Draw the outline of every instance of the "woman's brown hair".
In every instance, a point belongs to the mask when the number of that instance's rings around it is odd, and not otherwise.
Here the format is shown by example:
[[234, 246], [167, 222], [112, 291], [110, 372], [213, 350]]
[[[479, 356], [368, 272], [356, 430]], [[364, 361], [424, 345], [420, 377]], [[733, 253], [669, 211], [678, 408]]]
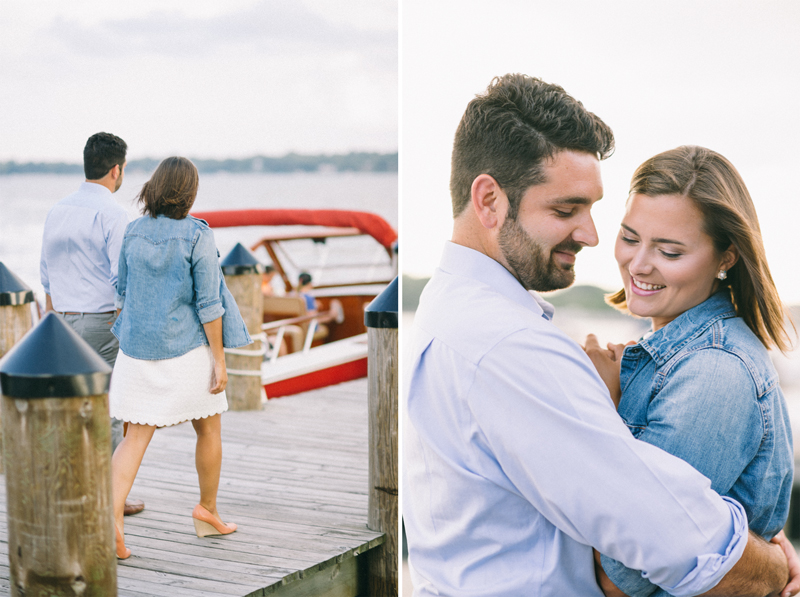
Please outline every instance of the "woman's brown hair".
[[[704, 230], [711, 238], [717, 251], [722, 252], [734, 245], [740, 257], [727, 273], [727, 278], [719, 283], [719, 290], [727, 289], [737, 313], [767, 348], [776, 347], [782, 351], [791, 350], [791, 342], [786, 326], [796, 330], [779, 297], [768, 267], [756, 211], [749, 193], [739, 173], [727, 159], [712, 150], [697, 146], [682, 146], [654, 156], [642, 164], [633, 175], [629, 196], [640, 194], [652, 197], [664, 195], [679, 195], [691, 199], [702, 213]], [[627, 311], [624, 289], [606, 297], [607, 303], [621, 310]]]
[[159, 215], [164, 215], [170, 218], [179, 220], [187, 216], [195, 200], [199, 183], [199, 177], [196, 167], [189, 159], [181, 157], [170, 157], [163, 160], [156, 169], [149, 181], [145, 183], [137, 197], [138, 202], [142, 204], [142, 215], [149, 215], [154, 218]]

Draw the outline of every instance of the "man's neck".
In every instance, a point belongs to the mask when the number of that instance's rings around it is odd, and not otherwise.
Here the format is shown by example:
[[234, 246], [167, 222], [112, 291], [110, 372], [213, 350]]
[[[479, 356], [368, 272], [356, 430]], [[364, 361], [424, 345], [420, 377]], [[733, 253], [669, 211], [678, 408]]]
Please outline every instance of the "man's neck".
[[468, 216], [456, 218], [454, 222], [453, 233], [451, 238], [451, 242], [477, 251], [495, 260], [507, 270], [513, 276], [519, 280], [516, 274], [509, 266], [499, 246], [496, 235], [492, 231], [485, 228], [478, 221]]
[[112, 193], [116, 192], [115, 191], [115, 180], [108, 180], [104, 179], [92, 180], [86, 179], [85, 182], [90, 183], [97, 184], [106, 188]]
[[472, 219], [467, 217], [459, 217], [454, 222], [453, 230], [450, 242], [475, 250], [496, 260], [488, 232]]

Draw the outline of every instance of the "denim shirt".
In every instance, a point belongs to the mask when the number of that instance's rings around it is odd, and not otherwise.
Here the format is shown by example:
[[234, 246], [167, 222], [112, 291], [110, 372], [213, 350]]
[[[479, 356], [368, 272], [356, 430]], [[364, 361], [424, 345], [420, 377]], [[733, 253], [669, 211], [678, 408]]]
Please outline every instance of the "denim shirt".
[[223, 317], [223, 346], [230, 348], [245, 346], [252, 342], [237, 306], [224, 281], [212, 232], [206, 222], [189, 216], [179, 221], [160, 214], [156, 218], [144, 216], [130, 223], [126, 228], [120, 255], [115, 307], [123, 309], [111, 331], [119, 340], [121, 351], [134, 358], [149, 360], [165, 359], [180, 356], [199, 346], [209, 344], [202, 325]]
[[[712, 489], [741, 503], [745, 509], [751, 531], [769, 539], [782, 529], [787, 519], [794, 466], [791, 429], [785, 401], [776, 372], [765, 347], [736, 313], [729, 297], [719, 292], [636, 344], [625, 348], [621, 364], [621, 399], [618, 412], [634, 436], [680, 457], [710, 479]], [[626, 594], [637, 597], [667, 594], [634, 571], [603, 555], [603, 566], [610, 579]]]

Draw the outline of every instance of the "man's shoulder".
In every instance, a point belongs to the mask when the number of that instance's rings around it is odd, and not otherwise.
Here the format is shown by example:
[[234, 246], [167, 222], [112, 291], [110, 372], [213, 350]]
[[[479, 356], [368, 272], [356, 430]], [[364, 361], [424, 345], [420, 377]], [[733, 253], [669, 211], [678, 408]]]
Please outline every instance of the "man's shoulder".
[[487, 285], [475, 280], [438, 271], [424, 289], [420, 299], [420, 305], [415, 316], [415, 324], [428, 335], [475, 364], [491, 350], [501, 349], [507, 339], [515, 337], [533, 344], [544, 342], [552, 333], [561, 333], [537, 312], [524, 306]]
[[94, 214], [98, 213], [104, 216], [127, 221], [128, 217], [127, 211], [116, 202], [110, 192], [89, 192], [83, 184], [79, 189], [61, 199], [51, 208], [50, 212], [67, 210], [77, 214], [81, 212]]

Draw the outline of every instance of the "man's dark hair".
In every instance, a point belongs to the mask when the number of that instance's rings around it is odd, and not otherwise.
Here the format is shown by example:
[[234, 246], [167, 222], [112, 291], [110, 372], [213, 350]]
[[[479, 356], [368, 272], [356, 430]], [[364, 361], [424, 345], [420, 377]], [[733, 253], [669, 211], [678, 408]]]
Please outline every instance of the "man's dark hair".
[[299, 274], [299, 276], [298, 281], [300, 286], [304, 286], [312, 282], [312, 277], [309, 273], [305, 272], [303, 272]]
[[98, 180], [102, 178], [116, 165], [122, 166], [125, 162], [127, 145], [121, 138], [105, 132], [101, 132], [91, 136], [87, 141], [84, 150], [84, 171], [87, 180]]
[[565, 92], [563, 88], [523, 74], [507, 74], [492, 81], [484, 94], [476, 96], [468, 105], [456, 132], [453, 149], [450, 187], [454, 217], [458, 216], [471, 200], [471, 186], [477, 175], [486, 174], [492, 176], [506, 193], [509, 200], [508, 218], [516, 219], [519, 204], [526, 189], [533, 185], [544, 183], [543, 162], [562, 150], [585, 151], [603, 159], [612, 154], [614, 146], [613, 132], [604, 122]]

